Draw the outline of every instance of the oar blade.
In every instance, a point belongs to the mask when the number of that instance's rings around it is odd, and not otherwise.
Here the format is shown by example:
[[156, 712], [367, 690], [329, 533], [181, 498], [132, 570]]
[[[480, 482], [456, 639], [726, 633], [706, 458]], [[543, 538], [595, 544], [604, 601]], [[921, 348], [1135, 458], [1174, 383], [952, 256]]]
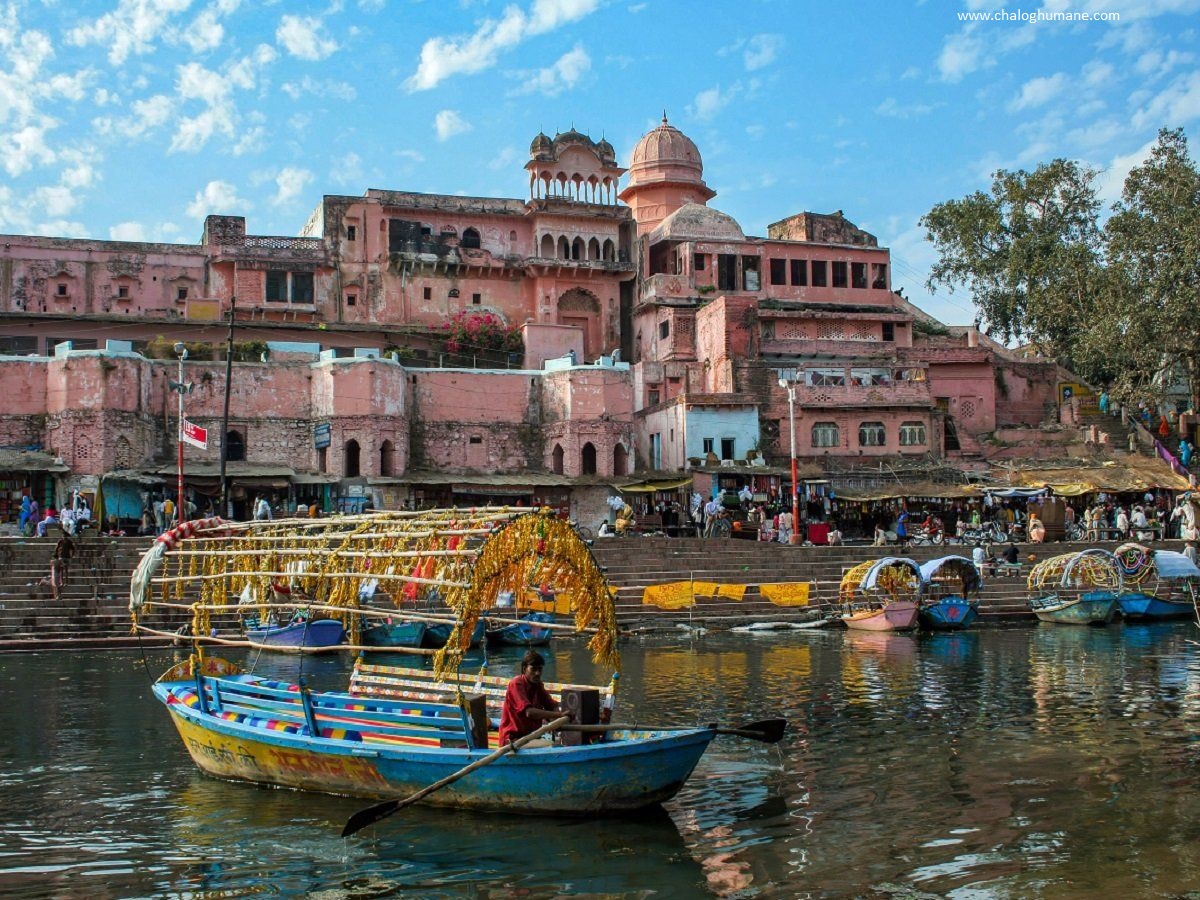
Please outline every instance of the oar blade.
[[777, 743], [782, 740], [787, 727], [787, 720], [782, 718], [771, 719], [747, 723], [735, 728], [717, 728], [717, 733], [738, 736], [771, 744]]
[[348, 837], [369, 826], [391, 815], [399, 808], [401, 801], [391, 800], [357, 811], [348, 819], [341, 833], [342, 838]]

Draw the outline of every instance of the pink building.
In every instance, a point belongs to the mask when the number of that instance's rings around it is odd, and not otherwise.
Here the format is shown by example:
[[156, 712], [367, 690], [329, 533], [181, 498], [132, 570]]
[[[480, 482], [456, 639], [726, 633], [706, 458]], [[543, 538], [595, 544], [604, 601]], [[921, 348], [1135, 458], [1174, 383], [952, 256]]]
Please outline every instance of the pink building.
[[[656, 474], [752, 460], [754, 471], [777, 486], [791, 449], [787, 384], [795, 387], [796, 455], [817, 466], [877, 458], [929, 457], [970, 463], [979, 454], [979, 437], [1004, 426], [1037, 424], [1055, 408], [1056, 376], [1052, 362], [1019, 358], [970, 329], [946, 328], [893, 292], [889, 252], [840, 214], [800, 213], [769, 226], [767, 237], [747, 236], [735, 220], [714, 208], [696, 144], [665, 120], [636, 146], [626, 173], [609, 144], [572, 131], [533, 139], [527, 164], [529, 197], [504, 200], [369, 189], [362, 197], [325, 196], [297, 237], [249, 235], [240, 216], [209, 216], [200, 244], [178, 246], [4, 235], [0, 259], [0, 369], [0, 387], [10, 399], [0, 424], [0, 484], [27, 484], [47, 500], [73, 486], [95, 491], [101, 475], [143, 488], [170, 481], [175, 440], [174, 341], [189, 343], [187, 418], [210, 429], [214, 447], [188, 451], [189, 484], [201, 499], [217, 496], [221, 444], [239, 504], [257, 493], [347, 509], [369, 503], [550, 502], [589, 522], [600, 518], [613, 487]], [[447, 322], [473, 315], [522, 334], [523, 353], [446, 342]], [[224, 424], [225, 344], [231, 325], [235, 344], [228, 427]]]

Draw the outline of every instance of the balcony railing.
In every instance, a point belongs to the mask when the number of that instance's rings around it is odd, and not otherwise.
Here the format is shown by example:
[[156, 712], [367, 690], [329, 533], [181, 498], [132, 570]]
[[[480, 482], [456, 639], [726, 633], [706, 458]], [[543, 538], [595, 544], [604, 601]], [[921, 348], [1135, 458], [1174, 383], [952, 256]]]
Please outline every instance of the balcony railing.
[[865, 386], [856, 385], [826, 386], [796, 385], [796, 404], [803, 407], [847, 407], [928, 406], [933, 403], [928, 381], [897, 381], [890, 384]]

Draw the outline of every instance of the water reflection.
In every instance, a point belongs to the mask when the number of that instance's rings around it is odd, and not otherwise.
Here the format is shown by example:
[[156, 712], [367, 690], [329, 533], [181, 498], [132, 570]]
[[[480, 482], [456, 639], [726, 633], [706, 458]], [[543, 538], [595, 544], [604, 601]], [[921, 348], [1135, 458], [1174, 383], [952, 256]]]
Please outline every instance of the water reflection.
[[[148, 685], [174, 656], [84, 653], [0, 656], [0, 795], [4, 797], [0, 849], [0, 895], [26, 897], [281, 893], [340, 897], [403, 894], [549, 897], [572, 893], [672, 896], [866, 896], [916, 892], [953, 897], [1182, 896], [1200, 883], [1200, 758], [1195, 737], [1200, 719], [1200, 677], [1194, 625], [1176, 623], [1102, 628], [1034, 627], [914, 636], [829, 631], [781, 633], [765, 638], [720, 634], [640, 641], [626, 646], [617, 710], [648, 724], [740, 723], [782, 713], [792, 723], [784, 743], [776, 747], [719, 737], [679, 795], [658, 818], [570, 821], [467, 815], [416, 807], [346, 843], [336, 833], [360, 802], [216, 781], [196, 772]], [[255, 661], [259, 672], [327, 687], [343, 687], [351, 658], [263, 656]], [[565, 681], [606, 682], [580, 643], [556, 643], [547, 677]], [[495, 675], [515, 671], [520, 650], [488, 659]]]

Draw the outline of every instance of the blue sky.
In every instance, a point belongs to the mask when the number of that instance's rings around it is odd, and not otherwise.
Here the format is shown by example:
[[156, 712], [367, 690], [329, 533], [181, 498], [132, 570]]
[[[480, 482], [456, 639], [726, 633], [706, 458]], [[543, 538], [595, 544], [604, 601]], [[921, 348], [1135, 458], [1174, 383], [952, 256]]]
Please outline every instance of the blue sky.
[[[323, 3], [234, 0], [0, 0], [0, 232], [193, 243], [208, 212], [244, 215], [252, 234], [296, 234], [324, 193], [360, 194], [368, 188], [525, 197], [528, 144], [537, 131], [579, 130], [612, 142], [623, 165], [640, 135], [657, 124], [663, 111], [700, 146], [714, 206], [736, 217], [749, 234], [765, 234], [767, 224], [801, 210], [840, 211], [893, 249], [894, 284], [929, 311], [954, 325], [974, 318], [967, 295], [929, 294], [923, 285], [932, 254], [917, 220], [935, 203], [986, 187], [995, 168], [1030, 167], [1060, 155], [1097, 166], [1106, 200], [1117, 199], [1125, 172], [1146, 156], [1159, 128], [1183, 126], [1194, 142], [1200, 111], [1199, 0], [1048, 0], [1045, 5], [941, 0], [848, 3], [565, 0], [333, 0]], [[1120, 21], [963, 21], [963, 13], [1116, 13]]]

